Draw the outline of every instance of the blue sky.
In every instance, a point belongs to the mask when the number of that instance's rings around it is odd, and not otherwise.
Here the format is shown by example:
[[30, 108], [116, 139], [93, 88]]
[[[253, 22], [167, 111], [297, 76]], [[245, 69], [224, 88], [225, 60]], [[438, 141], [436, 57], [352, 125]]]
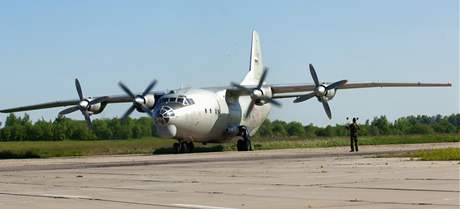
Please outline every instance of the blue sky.
[[[43, 1], [0, 1], [0, 109], [62, 99], [72, 99], [77, 97], [73, 83], [75, 77], [79, 78], [87, 95], [119, 94], [118, 81], [122, 80], [133, 89], [140, 91], [153, 79], [159, 79], [158, 89], [172, 89], [184, 86], [199, 87], [227, 85], [232, 81], [241, 81], [248, 68], [251, 30], [256, 29], [260, 34], [265, 65], [270, 67], [268, 79], [270, 83], [312, 83], [307, 70], [308, 63], [314, 63], [321, 80], [328, 81], [347, 79], [351, 81], [426, 82], [453, 82], [453, 88], [406, 88], [351, 90], [339, 91], [335, 99], [331, 101], [333, 120], [327, 120], [320, 103], [313, 100], [299, 104], [292, 104], [290, 100], [283, 100], [283, 108], [273, 110], [269, 118], [323, 125], [345, 122], [345, 116], [357, 116], [364, 119], [386, 114], [391, 120], [401, 116], [420, 114], [450, 114], [459, 112], [459, 6], [457, 0], [436, 0], [374, 1], [361, 0], [333, 1], [186, 1]], [[110, 117], [122, 115], [128, 105], [112, 105], [102, 114], [96, 117]], [[29, 112], [33, 119], [41, 118], [50, 119], [55, 117], [59, 109]], [[5, 115], [0, 115], [0, 121], [4, 121]], [[71, 117], [80, 118], [78, 113]]]

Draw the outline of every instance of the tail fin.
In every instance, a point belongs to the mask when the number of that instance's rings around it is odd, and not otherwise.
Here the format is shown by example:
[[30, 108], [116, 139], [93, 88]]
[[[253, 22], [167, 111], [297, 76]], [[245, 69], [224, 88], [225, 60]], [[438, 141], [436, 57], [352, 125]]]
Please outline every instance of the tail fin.
[[255, 31], [253, 31], [252, 36], [252, 42], [250, 58], [250, 63], [249, 72], [245, 77], [241, 83], [243, 85], [257, 85], [262, 76], [263, 70], [262, 54], [261, 53], [260, 41], [258, 33]]

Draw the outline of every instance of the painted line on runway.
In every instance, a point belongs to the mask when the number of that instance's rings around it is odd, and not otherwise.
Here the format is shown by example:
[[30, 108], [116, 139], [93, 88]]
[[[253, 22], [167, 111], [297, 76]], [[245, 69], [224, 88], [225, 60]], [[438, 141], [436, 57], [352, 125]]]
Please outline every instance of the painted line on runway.
[[0, 195], [16, 196], [29, 197], [43, 198], [60, 199], [66, 199], [83, 200], [94, 201], [107, 202], [118, 203], [138, 205], [156, 206], [165, 207], [175, 208], [198, 209], [238, 209], [236, 208], [220, 207], [203, 205], [185, 204], [171, 204], [151, 203], [137, 202], [118, 200], [112, 200], [108, 199], [96, 198], [88, 196], [69, 195], [47, 194], [36, 194], [18, 193], [0, 192]]
[[331, 188], [350, 189], [359, 189], [378, 190], [387, 190], [406, 191], [425, 192], [443, 192], [456, 193], [460, 193], [460, 191], [456, 190], [446, 190], [428, 189], [422, 189], [404, 188], [394, 188], [376, 187], [362, 187], [344, 186], [331, 186], [326, 185], [320, 187], [327, 188]]
[[182, 207], [192, 209], [236, 209], [236, 208], [220, 207], [210, 206], [202, 205], [186, 204], [171, 204], [174, 206]]

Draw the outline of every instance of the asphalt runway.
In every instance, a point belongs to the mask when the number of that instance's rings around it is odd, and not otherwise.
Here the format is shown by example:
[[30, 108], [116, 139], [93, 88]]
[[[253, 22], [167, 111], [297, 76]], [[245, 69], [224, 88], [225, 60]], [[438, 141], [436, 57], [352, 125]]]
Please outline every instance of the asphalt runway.
[[93, 208], [190, 208], [213, 209], [244, 208], [399, 208], [460, 208], [460, 161], [439, 162], [417, 161], [404, 158], [375, 158], [376, 154], [413, 150], [449, 147], [459, 147], [460, 143], [362, 146], [360, 153], [348, 153], [348, 147], [312, 149], [277, 150], [249, 152], [227, 152], [173, 155], [150, 156], [131, 155], [127, 156], [103, 156], [72, 158], [35, 159], [23, 160], [0, 160], [0, 209], [19, 208], [64, 208], [68, 209]]

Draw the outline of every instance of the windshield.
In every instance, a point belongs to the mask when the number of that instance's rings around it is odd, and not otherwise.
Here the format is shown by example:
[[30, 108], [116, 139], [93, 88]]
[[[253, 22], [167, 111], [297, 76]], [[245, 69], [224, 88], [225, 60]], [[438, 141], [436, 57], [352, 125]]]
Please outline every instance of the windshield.
[[181, 96], [177, 97], [163, 97], [159, 100], [159, 104], [172, 103], [181, 104], [185, 106], [190, 105], [191, 105], [195, 104], [194, 100], [190, 98], [188, 98], [184, 96]]

